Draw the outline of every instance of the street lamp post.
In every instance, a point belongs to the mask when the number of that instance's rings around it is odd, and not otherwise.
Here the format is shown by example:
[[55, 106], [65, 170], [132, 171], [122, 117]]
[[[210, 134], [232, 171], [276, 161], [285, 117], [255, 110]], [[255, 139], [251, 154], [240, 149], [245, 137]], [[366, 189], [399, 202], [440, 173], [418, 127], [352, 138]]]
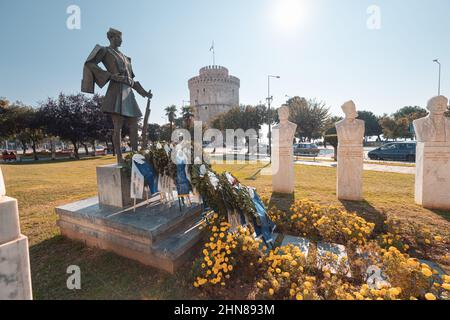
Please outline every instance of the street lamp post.
[[432, 61], [436, 63], [439, 65], [439, 73], [438, 88], [438, 94], [440, 97], [441, 87], [441, 62], [440, 64], [439, 59], [436, 59]]
[[268, 115], [269, 135], [269, 151], [270, 161], [271, 163], [272, 147], [272, 136], [271, 125], [272, 121], [271, 116], [271, 102], [273, 99], [273, 98], [270, 93], [270, 79], [273, 78], [280, 79], [280, 76], [268, 75], [268, 95], [267, 99], [268, 103]]

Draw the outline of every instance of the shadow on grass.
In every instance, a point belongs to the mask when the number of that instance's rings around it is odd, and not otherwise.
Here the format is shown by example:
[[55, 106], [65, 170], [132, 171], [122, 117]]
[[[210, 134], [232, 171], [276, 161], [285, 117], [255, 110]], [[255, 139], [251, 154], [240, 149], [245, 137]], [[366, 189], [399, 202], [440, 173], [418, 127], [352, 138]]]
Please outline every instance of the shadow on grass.
[[[68, 299], [164, 299], [194, 299], [198, 298], [198, 292], [192, 285], [189, 272], [184, 271], [192, 266], [188, 265], [181, 267], [181, 271], [173, 275], [102, 250], [87, 247], [82, 243], [73, 241], [61, 236], [56, 236], [30, 247], [30, 259], [32, 275], [34, 297], [39, 300]], [[67, 268], [72, 265], [79, 266], [81, 273], [81, 290], [69, 290], [66, 285], [71, 274], [67, 274]]]
[[387, 220], [387, 214], [378, 210], [374, 207], [366, 200], [360, 201], [353, 201], [339, 200], [348, 212], [354, 212], [367, 221], [375, 224], [375, 232], [380, 233], [384, 232], [385, 226], [384, 222]]
[[267, 164], [261, 168], [256, 171], [253, 175], [245, 179], [246, 180], [253, 180], [253, 181], [257, 179], [258, 175], [260, 174], [262, 170], [272, 165], [270, 164], [272, 163], [269, 163]]
[[44, 164], [54, 164], [59, 163], [74, 162], [92, 160], [100, 160], [109, 161], [112, 159], [108, 157], [97, 156], [95, 157], [83, 157], [79, 159], [75, 159], [67, 158], [51, 160], [52, 159], [40, 160], [27, 160], [20, 162], [1, 162], [0, 164], [4, 165], [21, 166], [31, 165]]
[[281, 210], [286, 211], [288, 211], [291, 207], [295, 200], [295, 195], [294, 193], [290, 194], [272, 193], [269, 204], [269, 208], [274, 206]]
[[437, 215], [445, 219], [450, 222], [450, 211], [438, 210], [434, 209], [430, 209], [430, 211], [431, 211]]

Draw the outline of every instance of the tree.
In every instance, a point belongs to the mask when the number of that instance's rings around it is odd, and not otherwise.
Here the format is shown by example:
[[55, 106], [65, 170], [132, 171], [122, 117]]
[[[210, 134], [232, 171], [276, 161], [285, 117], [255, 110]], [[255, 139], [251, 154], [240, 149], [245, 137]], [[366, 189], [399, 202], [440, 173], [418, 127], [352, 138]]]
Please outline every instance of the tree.
[[380, 118], [379, 122], [382, 128], [383, 135], [385, 139], [393, 139], [395, 140], [399, 138], [401, 134], [398, 126], [396, 121], [391, 117], [385, 114]]
[[287, 104], [290, 110], [290, 121], [297, 124], [297, 129], [296, 136], [302, 141], [311, 141], [322, 137], [326, 124], [330, 117], [329, 108], [322, 102], [312, 99], [307, 100], [306, 98], [295, 97], [288, 100]]
[[27, 107], [22, 114], [23, 118], [18, 120], [22, 125], [21, 131], [28, 136], [33, 152], [34, 160], [38, 160], [37, 152], [37, 148], [38, 142], [42, 140], [44, 136], [43, 129], [45, 125], [44, 119], [42, 113], [38, 110], [34, 109], [30, 107]]
[[45, 129], [47, 133], [60, 138], [71, 142], [74, 148], [74, 155], [79, 160], [79, 155], [78, 150], [81, 143], [85, 144], [85, 142], [92, 138], [97, 133], [102, 131], [102, 126], [94, 126], [94, 119], [98, 111], [100, 99], [97, 97], [89, 98], [82, 94], [66, 95], [61, 93], [57, 99], [49, 98], [46, 103], [41, 104], [41, 110], [46, 124]]
[[[246, 106], [242, 106], [233, 108], [226, 113], [220, 115], [213, 121], [212, 126], [217, 129], [221, 130], [223, 132], [228, 129], [234, 129], [232, 130], [242, 129], [244, 132], [251, 129], [255, 130], [256, 136], [255, 138], [258, 139], [262, 124], [264, 124], [267, 120], [267, 107], [260, 105], [255, 107], [250, 105]], [[250, 145], [249, 140], [251, 137], [246, 136], [246, 140], [248, 147], [248, 153], [250, 153]]]
[[9, 101], [5, 98], [0, 98], [0, 138], [5, 139], [7, 139], [11, 137], [14, 133], [14, 128], [16, 124], [14, 120], [12, 118], [17, 110], [17, 106], [10, 106], [10, 105]]
[[0, 115], [2, 111], [7, 109], [8, 108], [10, 103], [8, 99], [4, 97], [0, 97]]
[[365, 135], [366, 139], [368, 137], [377, 136], [379, 140], [381, 140], [380, 136], [383, 132], [381, 125], [379, 123], [379, 118], [374, 114], [370, 111], [358, 111], [358, 119], [365, 121]]
[[402, 118], [406, 118], [411, 122], [417, 119], [427, 116], [428, 112], [427, 110], [418, 106], [405, 106], [393, 114], [394, 119], [397, 120]]
[[412, 127], [414, 119], [415, 120], [426, 116], [429, 113], [424, 109], [417, 106], [407, 106], [402, 108], [397, 111], [391, 116], [384, 115], [384, 116], [380, 118], [379, 122], [382, 128], [384, 137], [388, 139], [393, 139], [395, 140], [399, 138], [407, 139], [408, 138], [412, 139], [414, 137], [414, 133]]
[[170, 135], [172, 135], [173, 131], [173, 124], [176, 119], [176, 117], [177, 107], [174, 105], [172, 105], [165, 108], [166, 113], [166, 117], [167, 115], [170, 126]]
[[33, 148], [34, 159], [37, 160], [37, 146], [39, 142], [43, 137], [43, 130], [44, 123], [38, 110], [18, 102], [11, 105], [4, 99], [0, 99], [4, 102], [0, 102], [0, 111], [1, 115], [0, 122], [0, 136], [5, 139], [14, 138], [20, 142], [22, 147], [24, 155], [29, 145]]
[[337, 131], [335, 125], [335, 124], [343, 119], [342, 117], [334, 116], [328, 120], [328, 121], [326, 125], [326, 129], [324, 133], [324, 144], [325, 148], [328, 144], [332, 146], [334, 150], [334, 160], [337, 161], [337, 156], [338, 140]]
[[160, 125], [155, 123], [148, 125], [148, 132], [147, 130], [148, 139], [152, 142], [160, 141], [161, 140], [162, 130]]
[[181, 115], [183, 119], [190, 114], [193, 113], [193, 108], [190, 106], [183, 106], [181, 110]]
[[162, 125], [160, 129], [160, 136], [158, 140], [161, 141], [171, 142], [172, 136], [172, 128], [170, 124], [164, 124], [166, 125]]

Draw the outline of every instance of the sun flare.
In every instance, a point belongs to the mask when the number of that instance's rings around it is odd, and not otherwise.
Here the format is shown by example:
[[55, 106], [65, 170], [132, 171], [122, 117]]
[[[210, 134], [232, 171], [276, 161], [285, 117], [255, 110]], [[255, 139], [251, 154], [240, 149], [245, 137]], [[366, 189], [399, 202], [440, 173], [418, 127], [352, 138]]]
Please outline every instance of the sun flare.
[[273, 5], [271, 9], [271, 14], [273, 18], [275, 24], [281, 31], [288, 32], [292, 32], [297, 30], [301, 24], [304, 18], [305, 6], [303, 0], [275, 0]]

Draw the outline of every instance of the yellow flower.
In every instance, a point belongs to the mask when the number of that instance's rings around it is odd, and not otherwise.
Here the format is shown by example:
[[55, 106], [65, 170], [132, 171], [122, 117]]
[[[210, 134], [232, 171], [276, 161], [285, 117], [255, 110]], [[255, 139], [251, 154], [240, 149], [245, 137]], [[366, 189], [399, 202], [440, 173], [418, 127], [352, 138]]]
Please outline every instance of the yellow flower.
[[359, 300], [364, 300], [364, 298], [360, 293], [356, 292], [355, 295], [355, 297]]
[[446, 283], [444, 284], [442, 284], [442, 288], [444, 288], [446, 290], [450, 291], [450, 284]]
[[389, 293], [394, 296], [398, 296], [401, 292], [401, 289], [399, 288], [391, 288], [390, 290], [389, 288]]
[[435, 300], [437, 299], [435, 295], [431, 293], [427, 293], [425, 296], [426, 300]]
[[296, 300], [303, 300], [303, 296], [299, 293], [296, 295]]
[[274, 292], [274, 289], [270, 288], [269, 291], [268, 290], [270, 296], [273, 296]]
[[422, 274], [426, 276], [427, 277], [431, 277], [432, 275], [433, 274], [431, 270], [427, 268], [422, 268]]

